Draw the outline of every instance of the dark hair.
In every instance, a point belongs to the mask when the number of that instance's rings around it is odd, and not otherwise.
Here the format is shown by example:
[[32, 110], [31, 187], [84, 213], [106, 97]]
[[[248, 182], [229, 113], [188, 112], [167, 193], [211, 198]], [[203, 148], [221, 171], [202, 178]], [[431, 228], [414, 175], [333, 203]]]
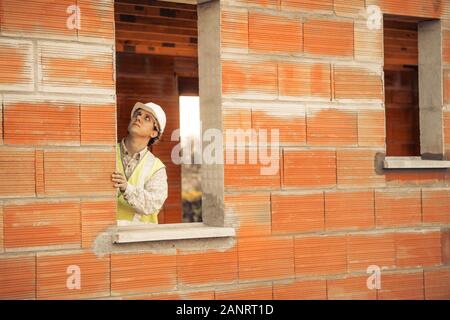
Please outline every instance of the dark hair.
[[152, 145], [158, 141], [160, 137], [159, 133], [158, 136], [155, 137], [150, 139], [147, 145], [147, 146], [151, 146]]
[[161, 134], [159, 130], [157, 130], [159, 129], [155, 127], [154, 129], [158, 131], [158, 135], [156, 137], [150, 138], [149, 142], [148, 142], [147, 146], [150, 146], [157, 142], [159, 139], [160, 141], [161, 135]]

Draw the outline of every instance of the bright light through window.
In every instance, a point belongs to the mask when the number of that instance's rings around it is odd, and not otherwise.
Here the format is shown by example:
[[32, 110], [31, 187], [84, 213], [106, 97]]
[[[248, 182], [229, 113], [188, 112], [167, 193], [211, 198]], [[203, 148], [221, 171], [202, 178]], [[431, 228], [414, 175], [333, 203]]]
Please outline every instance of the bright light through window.
[[198, 159], [201, 154], [201, 140], [200, 115], [199, 96], [179, 96], [180, 116], [180, 130], [181, 144], [183, 151], [183, 156], [185, 152], [190, 153], [190, 164], [182, 164], [181, 168], [182, 184], [182, 199], [183, 213], [182, 222], [202, 222], [202, 208], [201, 204], [202, 199], [201, 180], [201, 164], [194, 164], [196, 158]]
[[200, 119], [199, 100], [199, 96], [179, 96], [180, 114], [180, 137], [188, 139], [197, 139], [200, 135]]

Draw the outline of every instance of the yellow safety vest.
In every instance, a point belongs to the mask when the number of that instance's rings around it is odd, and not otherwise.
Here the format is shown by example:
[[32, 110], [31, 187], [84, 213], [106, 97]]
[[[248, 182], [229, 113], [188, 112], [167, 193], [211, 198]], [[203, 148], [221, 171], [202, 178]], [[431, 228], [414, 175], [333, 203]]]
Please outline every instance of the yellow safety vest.
[[[136, 187], [143, 188], [145, 184], [153, 175], [156, 171], [166, 166], [161, 161], [149, 152], [142, 158], [132, 174], [127, 181], [130, 184]], [[117, 215], [117, 220], [122, 220], [133, 221], [136, 214], [140, 222], [158, 224], [158, 219], [157, 217], [159, 210], [150, 214], [138, 214], [130, 204], [124, 199], [123, 195], [119, 190], [118, 194]], [[121, 155], [120, 144], [117, 144], [116, 149], [116, 159], [119, 172], [125, 175]]]

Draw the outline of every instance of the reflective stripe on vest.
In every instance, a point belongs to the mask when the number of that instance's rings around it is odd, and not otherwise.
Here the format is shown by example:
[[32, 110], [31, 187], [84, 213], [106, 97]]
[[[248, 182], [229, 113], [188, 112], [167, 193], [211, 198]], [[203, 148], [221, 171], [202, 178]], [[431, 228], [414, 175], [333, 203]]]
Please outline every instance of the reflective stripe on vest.
[[[141, 160], [127, 181], [130, 184], [136, 187], [144, 188], [145, 182], [152, 177], [155, 172], [165, 166], [161, 161], [149, 152], [148, 151]], [[138, 214], [134, 209], [124, 198], [121, 192], [118, 190], [117, 219], [118, 220], [125, 220], [132, 221], [136, 219], [141, 222], [148, 223], [158, 223], [158, 219], [157, 217], [159, 210], [150, 214]], [[116, 149], [116, 157], [117, 167], [120, 172], [125, 175], [121, 155], [120, 144], [117, 144]]]

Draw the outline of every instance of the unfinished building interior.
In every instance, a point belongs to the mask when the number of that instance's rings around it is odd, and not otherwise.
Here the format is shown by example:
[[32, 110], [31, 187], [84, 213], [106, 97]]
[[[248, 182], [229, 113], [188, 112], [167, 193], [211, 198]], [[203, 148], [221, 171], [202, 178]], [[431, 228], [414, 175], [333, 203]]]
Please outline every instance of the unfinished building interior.
[[[117, 133], [119, 141], [126, 135], [130, 112], [136, 101], [147, 102], [154, 102], [164, 107], [168, 121], [165, 132], [160, 142], [152, 147], [151, 151], [165, 163], [168, 175], [169, 194], [163, 208], [158, 215], [160, 223], [179, 223], [183, 222], [182, 197], [182, 165], [176, 164], [171, 160], [171, 151], [179, 141], [171, 138], [172, 132], [180, 127], [180, 96], [199, 96], [198, 81], [197, 24], [197, 6], [191, 4], [151, 1], [115, 1], [115, 9], [114, 16], [115, 20], [117, 111]], [[184, 199], [185, 205], [191, 204], [192, 199]], [[199, 179], [196, 177], [186, 177], [185, 180], [190, 179]]]

